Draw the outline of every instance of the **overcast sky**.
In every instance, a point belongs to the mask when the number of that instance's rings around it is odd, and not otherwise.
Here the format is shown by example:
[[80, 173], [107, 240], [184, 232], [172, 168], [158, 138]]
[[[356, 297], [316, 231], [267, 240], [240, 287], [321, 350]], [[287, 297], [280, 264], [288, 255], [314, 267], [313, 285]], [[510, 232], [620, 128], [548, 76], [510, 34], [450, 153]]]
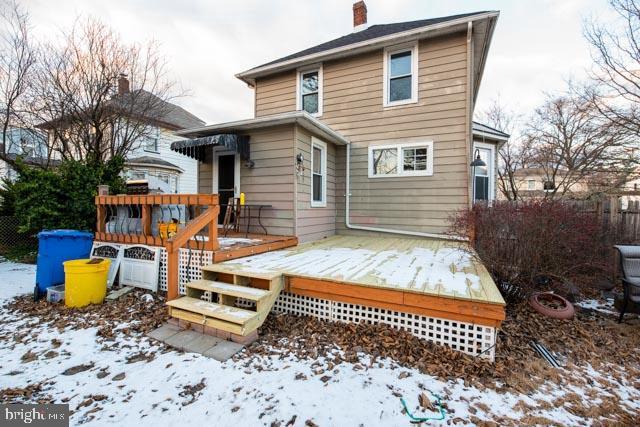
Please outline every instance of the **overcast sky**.
[[[91, 15], [97, 17], [120, 33], [124, 40], [131, 43], [157, 40], [167, 58], [170, 70], [191, 94], [177, 102], [209, 123], [253, 117], [253, 91], [233, 75], [260, 64], [343, 35], [352, 31], [352, 0], [327, 0], [319, 1], [297, 0], [235, 0], [231, 1], [203, 0], [21, 0], [29, 11], [39, 36], [48, 37], [71, 24], [77, 15]], [[541, 102], [544, 93], [561, 90], [567, 77], [582, 78], [590, 62], [589, 51], [582, 34], [583, 21], [591, 16], [606, 17], [610, 15], [606, 0], [510, 0], [498, 1], [426, 0], [367, 0], [369, 25], [414, 20], [484, 10], [497, 10], [501, 12], [487, 62], [476, 109], [480, 110], [498, 95], [504, 103], [525, 114]]]

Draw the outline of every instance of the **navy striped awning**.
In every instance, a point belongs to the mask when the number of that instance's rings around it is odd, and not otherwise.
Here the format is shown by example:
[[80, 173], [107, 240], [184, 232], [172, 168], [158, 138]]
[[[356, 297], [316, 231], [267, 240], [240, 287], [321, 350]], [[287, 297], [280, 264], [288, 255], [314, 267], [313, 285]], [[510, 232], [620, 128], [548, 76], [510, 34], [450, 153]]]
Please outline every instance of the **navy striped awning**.
[[231, 150], [241, 155], [241, 160], [250, 160], [249, 135], [227, 134], [216, 134], [197, 138], [176, 141], [171, 144], [171, 150], [175, 151], [198, 160], [203, 160], [205, 156], [206, 147], [219, 146]]

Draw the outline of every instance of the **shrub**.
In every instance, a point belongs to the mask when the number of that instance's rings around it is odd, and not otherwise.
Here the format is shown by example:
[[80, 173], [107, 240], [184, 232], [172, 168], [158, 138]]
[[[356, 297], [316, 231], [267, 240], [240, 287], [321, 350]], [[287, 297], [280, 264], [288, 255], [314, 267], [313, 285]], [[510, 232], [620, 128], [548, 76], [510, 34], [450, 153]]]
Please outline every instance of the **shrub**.
[[476, 204], [472, 210], [460, 212], [451, 219], [451, 231], [459, 235], [473, 235], [472, 244], [477, 254], [489, 270], [506, 298], [510, 299], [523, 297], [549, 284], [548, 278], [552, 283], [565, 285], [572, 282], [580, 285], [585, 277], [600, 276], [611, 269], [611, 243], [607, 242], [606, 233], [601, 223], [593, 213], [582, 212], [572, 204], [555, 200], [530, 200], [521, 202], [497, 202], [492, 205]]
[[96, 222], [94, 199], [99, 184], [108, 184], [114, 193], [121, 192], [124, 188], [124, 182], [120, 174], [125, 162], [120, 158], [115, 158], [106, 162], [65, 160], [56, 169], [43, 169], [19, 163], [17, 167], [18, 178], [12, 185], [5, 185], [2, 195], [3, 199], [3, 211], [9, 211], [13, 205], [13, 214], [19, 218], [19, 231], [27, 233], [36, 233], [44, 229], [66, 229], [93, 230]]

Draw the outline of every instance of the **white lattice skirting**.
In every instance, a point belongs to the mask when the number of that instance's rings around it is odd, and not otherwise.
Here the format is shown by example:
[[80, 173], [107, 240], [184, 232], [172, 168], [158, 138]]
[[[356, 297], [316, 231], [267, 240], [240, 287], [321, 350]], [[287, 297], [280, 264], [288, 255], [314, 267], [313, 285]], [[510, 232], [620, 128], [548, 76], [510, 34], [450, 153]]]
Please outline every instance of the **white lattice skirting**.
[[[496, 337], [496, 328], [464, 322], [390, 310], [304, 296], [282, 292], [274, 305], [275, 312], [312, 316], [324, 320], [352, 323], [364, 322], [374, 324], [385, 324], [395, 328], [407, 331], [420, 338], [442, 345], [446, 345], [454, 349], [471, 355], [494, 360]], [[179, 294], [185, 294], [185, 283], [202, 278], [201, 267], [212, 263], [213, 252], [181, 249], [179, 256]], [[167, 287], [166, 252], [163, 247], [161, 254], [159, 289], [166, 291]], [[249, 301], [240, 301], [239, 305], [250, 306]]]

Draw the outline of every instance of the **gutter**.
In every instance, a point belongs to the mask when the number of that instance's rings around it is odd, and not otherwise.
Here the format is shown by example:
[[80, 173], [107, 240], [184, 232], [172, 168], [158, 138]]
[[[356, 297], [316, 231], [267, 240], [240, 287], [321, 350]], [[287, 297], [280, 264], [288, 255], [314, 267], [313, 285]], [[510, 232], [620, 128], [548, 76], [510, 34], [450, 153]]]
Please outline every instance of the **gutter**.
[[392, 229], [366, 226], [353, 224], [350, 221], [350, 153], [351, 145], [349, 141], [346, 146], [345, 199], [345, 226], [349, 229], [395, 234], [419, 237], [435, 238], [439, 239], [457, 241], [470, 241], [467, 237], [451, 235], [432, 233], [416, 232], [412, 231]]

